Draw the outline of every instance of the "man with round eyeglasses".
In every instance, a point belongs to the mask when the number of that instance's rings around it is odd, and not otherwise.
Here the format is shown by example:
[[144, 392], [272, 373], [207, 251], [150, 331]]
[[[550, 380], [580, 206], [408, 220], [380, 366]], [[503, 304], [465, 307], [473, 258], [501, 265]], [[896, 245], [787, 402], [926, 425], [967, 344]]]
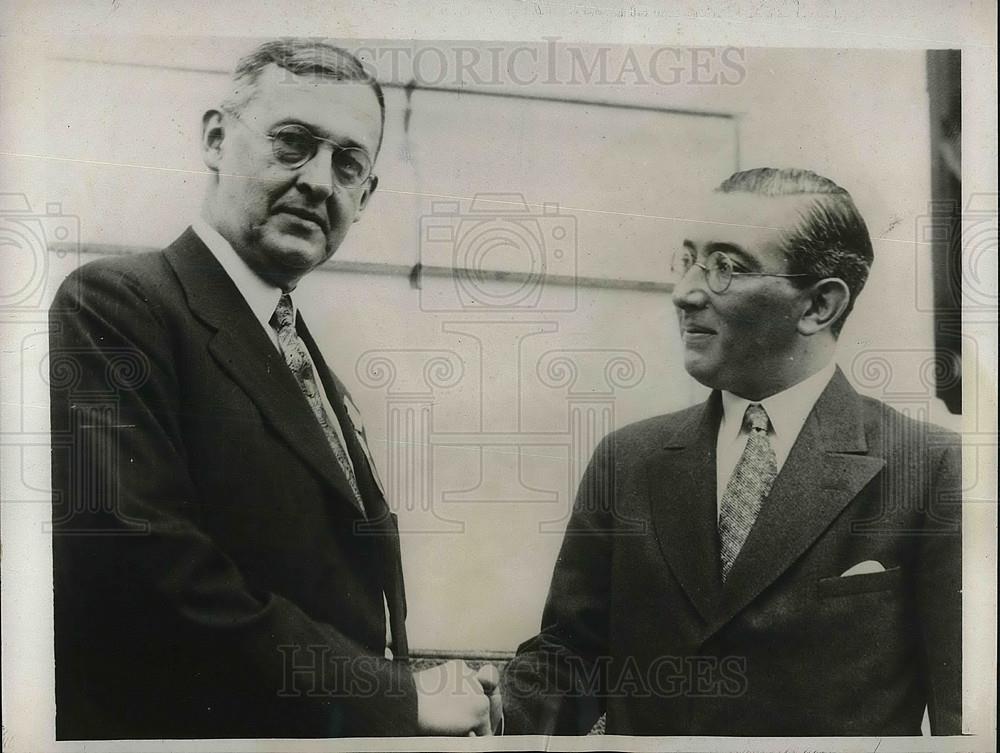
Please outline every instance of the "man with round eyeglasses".
[[604, 714], [608, 734], [747, 736], [855, 736], [920, 735], [925, 710], [933, 734], [961, 734], [961, 470], [959, 438], [856, 393], [834, 362], [841, 329], [867, 279], [874, 252], [866, 226], [849, 193], [828, 179], [805, 170], [762, 168], [733, 174], [710, 196], [714, 222], [699, 223], [672, 254], [673, 304], [677, 312], [685, 369], [713, 392], [706, 403], [621, 428], [601, 441], [584, 476], [553, 575], [539, 635], [523, 643], [503, 675], [506, 733], [583, 734]]
[[[354, 189], [362, 187], [370, 178], [377, 180], [372, 174], [373, 167], [372, 158], [364, 149], [340, 145], [330, 140], [315, 135], [304, 125], [293, 123], [278, 127], [269, 133], [257, 132], [272, 143], [272, 152], [277, 161], [291, 169], [298, 169], [314, 158], [322, 145], [328, 145], [331, 151], [331, 171], [334, 181], [346, 188]], [[242, 122], [238, 111], [228, 112], [235, 120]]]
[[[296, 285], [337, 251], [354, 222], [360, 221], [379, 180], [372, 170], [384, 135], [385, 107], [381, 87], [349, 52], [318, 41], [284, 40], [263, 44], [238, 64], [227, 100], [203, 115], [201, 151], [210, 176], [200, 218], [163, 252], [100, 260], [81, 267], [58, 293], [52, 316], [52, 431], [70, 437], [70, 451], [53, 453], [53, 520], [57, 739], [238, 738], [490, 734], [499, 707], [492, 667], [476, 673], [459, 660], [413, 674], [407, 665], [406, 614], [398, 530], [371, 458], [356, 406], [321, 354], [297, 308]], [[135, 366], [134, 379], [113, 384], [113, 408], [94, 404], [93, 396], [105, 393], [122, 357]]]

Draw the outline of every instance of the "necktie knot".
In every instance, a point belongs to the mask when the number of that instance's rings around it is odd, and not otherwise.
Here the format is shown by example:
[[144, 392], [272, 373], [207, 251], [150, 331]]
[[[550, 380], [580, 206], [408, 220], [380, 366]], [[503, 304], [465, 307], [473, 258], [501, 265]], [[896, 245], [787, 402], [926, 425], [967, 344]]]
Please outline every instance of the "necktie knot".
[[278, 329], [284, 329], [290, 327], [294, 328], [295, 314], [293, 305], [289, 293], [283, 293], [279, 299], [273, 315], [272, 320]]
[[770, 427], [770, 421], [765, 409], [759, 404], [752, 404], [747, 407], [744, 419], [744, 428], [748, 430], [752, 430], [766, 433]]

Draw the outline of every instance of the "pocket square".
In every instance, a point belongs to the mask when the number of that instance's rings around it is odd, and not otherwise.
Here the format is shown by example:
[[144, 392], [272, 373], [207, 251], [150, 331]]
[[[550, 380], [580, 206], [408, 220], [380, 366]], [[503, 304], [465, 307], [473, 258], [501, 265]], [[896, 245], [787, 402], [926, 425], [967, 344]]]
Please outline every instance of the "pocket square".
[[841, 574], [841, 577], [845, 577], [882, 572], [886, 569], [880, 562], [873, 560], [868, 560], [856, 564]]

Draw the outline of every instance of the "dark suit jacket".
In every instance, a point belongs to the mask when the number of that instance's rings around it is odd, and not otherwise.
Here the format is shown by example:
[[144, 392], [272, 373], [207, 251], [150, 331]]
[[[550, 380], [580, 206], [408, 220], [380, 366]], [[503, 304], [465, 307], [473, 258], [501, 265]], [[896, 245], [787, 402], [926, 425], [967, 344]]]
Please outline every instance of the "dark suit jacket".
[[65, 281], [52, 307], [51, 351], [54, 513], [53, 517], [57, 738], [313, 737], [415, 733], [416, 707], [414, 684], [403, 662], [385, 660], [385, 592], [389, 605], [397, 659], [406, 656], [405, 607], [397, 528], [345, 412], [343, 387], [330, 372], [301, 320], [297, 324], [341, 423], [367, 511], [357, 505], [324, 435], [288, 368], [231, 280], [191, 229], [163, 252], [100, 260], [84, 266]]
[[[880, 402], [858, 396], [838, 371], [810, 414], [724, 586], [719, 573], [715, 457], [721, 400], [717, 392], [703, 405], [628, 426], [602, 441], [584, 477], [555, 569], [539, 635], [523, 644], [504, 675], [506, 733], [583, 734], [605, 710], [608, 734], [757, 736], [918, 735], [926, 703], [935, 734], [961, 732], [961, 613], [960, 452], [956, 436], [904, 416]], [[883, 564], [885, 571], [840, 578], [850, 567], [870, 559]]]

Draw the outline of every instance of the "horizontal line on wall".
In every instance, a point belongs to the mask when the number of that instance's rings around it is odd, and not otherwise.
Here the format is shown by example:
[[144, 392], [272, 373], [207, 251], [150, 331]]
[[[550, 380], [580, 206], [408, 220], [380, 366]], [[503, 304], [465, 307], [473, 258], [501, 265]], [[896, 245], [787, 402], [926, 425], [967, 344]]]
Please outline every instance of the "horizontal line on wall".
[[[329, 259], [318, 270], [329, 273], [367, 274], [409, 278], [432, 277], [452, 278], [461, 275], [474, 274], [477, 285], [483, 282], [540, 283], [540, 278], [534, 274], [494, 270], [457, 270], [451, 267], [419, 265], [419, 271], [412, 266], [397, 264]], [[551, 274], [544, 278], [545, 285], [594, 289], [609, 289], [669, 293], [673, 290], [673, 285], [666, 282]], [[50, 253], [78, 252], [84, 255], [121, 256], [161, 250], [155, 247], [129, 247], [116, 244], [85, 243], [81, 244], [52, 243], [49, 247]], [[490, 310], [489, 306], [469, 306], [469, 311]], [[512, 309], [518, 308], [498, 303], [497, 308]]]
[[[396, 82], [378, 81], [381, 87], [388, 89], [431, 92], [548, 102], [573, 105], [601, 107], [675, 115], [732, 120], [739, 120], [739, 114], [727, 111], [647, 105], [609, 100], [592, 100], [583, 98], [554, 96], [550, 95], [507, 91], [494, 91], [473, 86], [465, 87], [452, 87], [421, 84], [414, 81], [404, 83]], [[50, 59], [62, 62], [175, 71], [183, 73], [209, 74], [229, 76], [231, 72], [227, 70], [140, 62], [98, 60], [84, 57], [54, 56]]]
[[566, 432], [524, 432], [512, 433], [490, 432], [434, 432], [431, 442], [435, 447], [483, 447], [490, 446], [513, 447], [543, 446], [564, 445], [566, 441]]
[[735, 120], [739, 117], [733, 112], [657, 106], [605, 100], [598, 100], [537, 94], [525, 94], [506, 91], [493, 91], [481, 89], [458, 87], [430, 86], [418, 84], [379, 83], [383, 88], [467, 95], [485, 96], [498, 98], [532, 100], [572, 105], [601, 107], [675, 115]]
[[514, 658], [516, 652], [508, 651], [477, 649], [459, 650], [435, 649], [411, 649], [408, 656], [412, 659], [439, 659], [443, 660], [468, 659], [490, 661], [507, 661]]

